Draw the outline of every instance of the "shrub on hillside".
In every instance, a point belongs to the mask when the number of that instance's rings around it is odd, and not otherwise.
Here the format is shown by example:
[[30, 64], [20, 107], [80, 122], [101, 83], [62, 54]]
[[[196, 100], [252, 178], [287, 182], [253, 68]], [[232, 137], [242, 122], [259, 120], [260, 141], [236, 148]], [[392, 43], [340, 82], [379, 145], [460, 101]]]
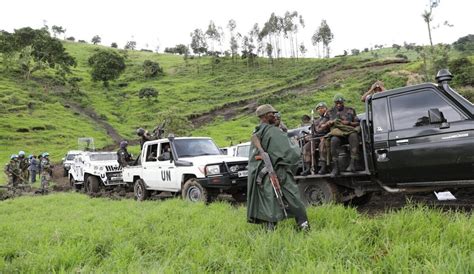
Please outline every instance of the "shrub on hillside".
[[449, 62], [449, 67], [450, 71], [454, 76], [452, 83], [456, 86], [474, 86], [474, 65], [468, 58], [464, 57], [456, 59], [455, 59]]
[[145, 77], [147, 78], [151, 78], [159, 76], [164, 74], [163, 70], [160, 66], [158, 62], [156, 62], [149, 60], [145, 60], [143, 64], [143, 72]]
[[457, 50], [464, 52], [470, 52], [470, 53], [474, 52], [474, 36], [473, 34], [469, 34], [469, 35], [459, 38], [457, 41], [453, 43], [454, 48]]
[[403, 59], [408, 60], [408, 57], [406, 55], [399, 53], [400, 54], [396, 54], [395, 57]]
[[158, 96], [158, 92], [155, 88], [151, 87], [147, 87], [140, 89], [138, 95], [140, 99], [146, 98], [147, 100], [148, 101], [152, 99], [153, 98], [157, 99], [155, 98]]

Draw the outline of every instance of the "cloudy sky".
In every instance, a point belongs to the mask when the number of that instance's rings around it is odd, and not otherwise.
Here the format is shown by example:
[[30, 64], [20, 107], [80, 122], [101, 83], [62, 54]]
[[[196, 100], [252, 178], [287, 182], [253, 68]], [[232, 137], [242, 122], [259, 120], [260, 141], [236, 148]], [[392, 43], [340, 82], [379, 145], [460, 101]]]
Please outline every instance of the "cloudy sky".
[[[95, 0], [14, 0], [7, 0], [2, 3], [2, 14], [0, 18], [0, 29], [8, 31], [27, 26], [38, 28], [45, 22], [50, 26], [59, 25], [67, 29], [66, 35], [89, 41], [96, 34], [102, 37], [102, 45], [109, 45], [114, 41], [121, 47], [129, 40], [137, 41], [138, 48], [146, 48], [154, 50], [159, 46], [160, 51], [179, 43], [190, 44], [190, 32], [196, 28], [206, 30], [210, 20], [214, 21], [217, 26], [225, 27], [231, 18], [237, 21], [237, 31], [246, 35], [254, 23], [264, 24], [272, 12], [282, 16], [285, 11], [297, 11], [303, 16], [306, 26], [298, 35], [308, 49], [307, 56], [316, 55], [310, 39], [322, 19], [326, 19], [334, 34], [334, 40], [331, 46], [333, 55], [342, 53], [344, 49], [372, 47], [377, 44], [384, 44], [390, 46], [394, 43], [413, 42], [417, 44], [429, 44], [426, 24], [421, 17], [423, 10], [428, 8], [429, 0], [305, 0], [252, 0], [229, 1], [225, 0], [164, 0], [105, 1]], [[439, 6], [433, 10], [434, 19], [433, 25], [442, 25], [433, 31], [433, 43], [452, 43], [459, 37], [474, 33], [474, 0], [442, 0]], [[448, 21], [453, 27], [442, 26], [443, 21]], [[224, 44], [227, 48], [229, 34]]]

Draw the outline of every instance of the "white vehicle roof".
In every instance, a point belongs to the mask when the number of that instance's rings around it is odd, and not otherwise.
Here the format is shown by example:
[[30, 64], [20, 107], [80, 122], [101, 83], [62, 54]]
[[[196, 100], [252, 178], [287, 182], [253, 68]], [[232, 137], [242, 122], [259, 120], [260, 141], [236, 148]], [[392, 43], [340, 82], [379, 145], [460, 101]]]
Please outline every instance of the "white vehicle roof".
[[79, 154], [83, 152], [84, 151], [78, 150], [71, 150], [66, 153], [68, 154]]

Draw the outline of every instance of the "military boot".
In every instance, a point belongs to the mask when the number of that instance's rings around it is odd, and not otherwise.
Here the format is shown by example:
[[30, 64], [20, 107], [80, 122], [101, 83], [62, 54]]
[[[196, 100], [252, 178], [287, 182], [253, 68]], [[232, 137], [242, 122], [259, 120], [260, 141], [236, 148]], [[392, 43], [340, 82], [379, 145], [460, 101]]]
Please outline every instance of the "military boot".
[[311, 174], [311, 164], [309, 163], [305, 163], [304, 166], [304, 172], [302, 172], [301, 176], [302, 174], [302, 176], [306, 176]]
[[356, 171], [355, 162], [356, 160], [353, 158], [351, 158], [350, 163], [348, 167], [346, 169], [347, 172], [354, 172]]
[[332, 172], [331, 172], [330, 176], [333, 178], [340, 175], [339, 164], [337, 159], [334, 159], [333, 162]]
[[318, 173], [320, 175], [326, 174], [327, 172], [327, 166], [326, 161], [320, 161], [320, 165], [321, 167]]
[[298, 225], [298, 230], [302, 232], [309, 232], [310, 230], [310, 226], [308, 221], [306, 221]]

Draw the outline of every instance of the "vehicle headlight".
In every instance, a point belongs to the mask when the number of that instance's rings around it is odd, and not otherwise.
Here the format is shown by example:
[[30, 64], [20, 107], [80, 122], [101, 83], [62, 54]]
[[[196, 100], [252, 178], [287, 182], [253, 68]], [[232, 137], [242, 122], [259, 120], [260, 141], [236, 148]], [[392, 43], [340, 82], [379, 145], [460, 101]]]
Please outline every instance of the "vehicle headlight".
[[105, 170], [103, 169], [105, 168], [101, 166], [99, 169], [101, 171]]
[[229, 168], [231, 172], [235, 173], [236, 172], [238, 171], [239, 167], [238, 165], [233, 165], [235, 166], [232, 166]]
[[213, 175], [220, 174], [220, 169], [219, 165], [208, 165], [210, 166], [206, 166], [205, 171], [206, 171], [206, 175]]

